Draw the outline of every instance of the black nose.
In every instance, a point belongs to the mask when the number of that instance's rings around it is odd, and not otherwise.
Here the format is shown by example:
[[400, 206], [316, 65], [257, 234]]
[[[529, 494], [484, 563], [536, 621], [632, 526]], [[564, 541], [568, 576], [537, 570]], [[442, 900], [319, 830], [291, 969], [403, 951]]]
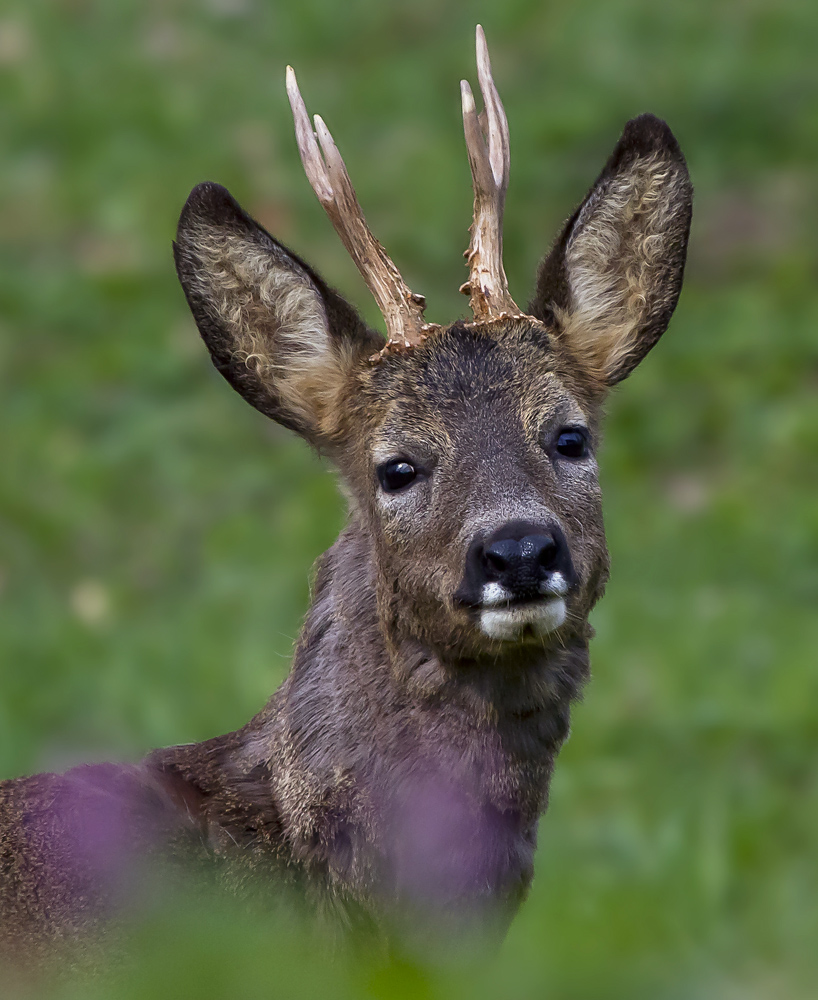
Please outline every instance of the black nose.
[[543, 585], [558, 572], [563, 574], [565, 585], [569, 587], [574, 583], [574, 571], [566, 539], [558, 525], [518, 521], [507, 523], [487, 537], [476, 538], [470, 547], [467, 557], [465, 577], [457, 596], [468, 603], [481, 603], [484, 585], [491, 583], [499, 584], [507, 594], [509, 600], [526, 600], [542, 597], [544, 590]]
[[538, 578], [542, 569], [550, 570], [555, 563], [559, 547], [557, 542], [552, 534], [528, 534], [519, 539], [507, 538], [495, 541], [484, 549], [483, 556], [486, 566], [486, 576], [499, 582], [510, 576]]

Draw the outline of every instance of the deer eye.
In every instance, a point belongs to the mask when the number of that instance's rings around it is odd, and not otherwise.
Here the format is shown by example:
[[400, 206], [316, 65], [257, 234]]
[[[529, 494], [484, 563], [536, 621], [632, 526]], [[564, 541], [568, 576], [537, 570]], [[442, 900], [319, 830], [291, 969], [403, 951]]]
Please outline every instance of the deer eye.
[[411, 463], [404, 459], [392, 459], [379, 466], [377, 470], [378, 479], [382, 488], [385, 492], [396, 492], [405, 488], [415, 481], [418, 471]]
[[578, 459], [586, 457], [588, 453], [588, 439], [587, 432], [581, 428], [569, 428], [560, 432], [557, 438], [555, 447], [557, 452], [562, 456], [574, 459]]

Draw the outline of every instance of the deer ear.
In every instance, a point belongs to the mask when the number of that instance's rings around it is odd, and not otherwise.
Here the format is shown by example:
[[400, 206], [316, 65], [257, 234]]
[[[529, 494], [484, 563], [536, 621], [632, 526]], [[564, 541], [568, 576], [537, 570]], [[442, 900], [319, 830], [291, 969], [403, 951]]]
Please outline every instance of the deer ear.
[[194, 188], [181, 214], [174, 249], [177, 272], [195, 320], [216, 368], [252, 406], [318, 445], [330, 443], [340, 430], [341, 396], [346, 378], [355, 366], [383, 346], [383, 338], [365, 326], [355, 310], [321, 280], [312, 269], [272, 237], [242, 210], [226, 189], [216, 184], [206, 183]]
[[557, 335], [574, 357], [605, 385], [612, 386], [627, 376], [664, 333], [676, 305], [681, 288], [692, 209], [692, 189], [684, 157], [668, 125], [646, 113], [628, 123], [607, 164], [584, 201], [569, 220], [539, 270], [536, 293], [528, 312], [544, 321], [557, 320]]

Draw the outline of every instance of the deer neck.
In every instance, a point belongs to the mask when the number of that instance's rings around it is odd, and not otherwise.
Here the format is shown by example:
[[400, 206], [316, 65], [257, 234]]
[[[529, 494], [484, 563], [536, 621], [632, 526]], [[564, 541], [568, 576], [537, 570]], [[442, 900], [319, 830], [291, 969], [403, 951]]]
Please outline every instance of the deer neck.
[[[245, 767], [266, 762], [280, 813], [299, 817], [301, 828], [294, 838], [314, 853], [316, 838], [327, 846], [327, 863], [342, 882], [364, 883], [345, 869], [359, 867], [372, 848], [396, 870], [436, 872], [448, 840], [473, 843], [477, 855], [466, 862], [466, 871], [437, 873], [445, 885], [474, 875], [494, 883], [508, 881], [508, 873], [483, 871], [498, 839], [517, 843], [530, 866], [537, 820], [545, 808], [553, 760], [568, 730], [569, 706], [587, 672], [587, 641], [555, 651], [530, 650], [509, 664], [445, 658], [413, 637], [398, 637], [382, 627], [374, 584], [375, 574], [364, 533], [352, 524], [323, 559], [316, 580], [315, 597], [300, 638], [291, 675], [265, 711], [247, 730], [245, 749], [253, 748]], [[466, 833], [483, 830], [475, 839]]]
[[362, 531], [353, 523], [323, 558], [316, 578], [314, 599], [300, 636], [291, 673], [262, 712], [240, 731], [198, 746], [159, 751], [153, 760], [203, 790], [209, 831], [230, 850], [235, 843], [265, 844], [321, 881], [371, 904], [375, 898], [408, 899], [442, 893], [445, 902], [489, 890], [491, 900], [517, 898], [531, 879], [537, 820], [545, 809], [554, 758], [568, 731], [569, 707], [587, 673], [587, 642], [554, 651], [531, 650], [508, 662], [447, 659], [415, 638], [395, 636], [380, 625], [371, 556]]

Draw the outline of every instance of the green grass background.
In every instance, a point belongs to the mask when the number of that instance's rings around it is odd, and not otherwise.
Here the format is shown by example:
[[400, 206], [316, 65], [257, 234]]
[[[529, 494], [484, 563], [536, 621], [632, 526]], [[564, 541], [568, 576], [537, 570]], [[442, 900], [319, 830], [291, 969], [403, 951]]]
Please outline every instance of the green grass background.
[[371, 224], [414, 287], [428, 295], [430, 320], [449, 321], [465, 309], [458, 293], [471, 199], [458, 102], [459, 78], [475, 79], [472, 30], [483, 22], [512, 131], [512, 177], [506, 213], [506, 266], [516, 300], [525, 302], [539, 256], [599, 170], [627, 118], [649, 109], [670, 122], [688, 158], [696, 195], [687, 284], [668, 335], [612, 400], [602, 470], [613, 571], [609, 592], [595, 614], [594, 675], [560, 759], [541, 835], [534, 888], [499, 955], [467, 954], [453, 960], [335, 958], [290, 919], [254, 918], [214, 905], [193, 905], [151, 916], [134, 927], [129, 961], [90, 984], [74, 980], [30, 994], [66, 997], [527, 997], [775, 998], [816, 996], [818, 923], [818, 178], [818, 9], [812, 0], [520, 0], [392, 4], [370, 0], [30, 0], [0, 7], [0, 771], [6, 777], [96, 759], [134, 759], [155, 745], [198, 740], [235, 728], [257, 711], [284, 675], [308, 597], [309, 567], [335, 536], [345, 517], [331, 474], [305, 447], [246, 406], [211, 369], [174, 276], [170, 244], [180, 208], [195, 182], [218, 179], [277, 236], [304, 255], [378, 323], [373, 305], [301, 173], [283, 86], [285, 64], [295, 65], [310, 110], [321, 112], [337, 137]]

